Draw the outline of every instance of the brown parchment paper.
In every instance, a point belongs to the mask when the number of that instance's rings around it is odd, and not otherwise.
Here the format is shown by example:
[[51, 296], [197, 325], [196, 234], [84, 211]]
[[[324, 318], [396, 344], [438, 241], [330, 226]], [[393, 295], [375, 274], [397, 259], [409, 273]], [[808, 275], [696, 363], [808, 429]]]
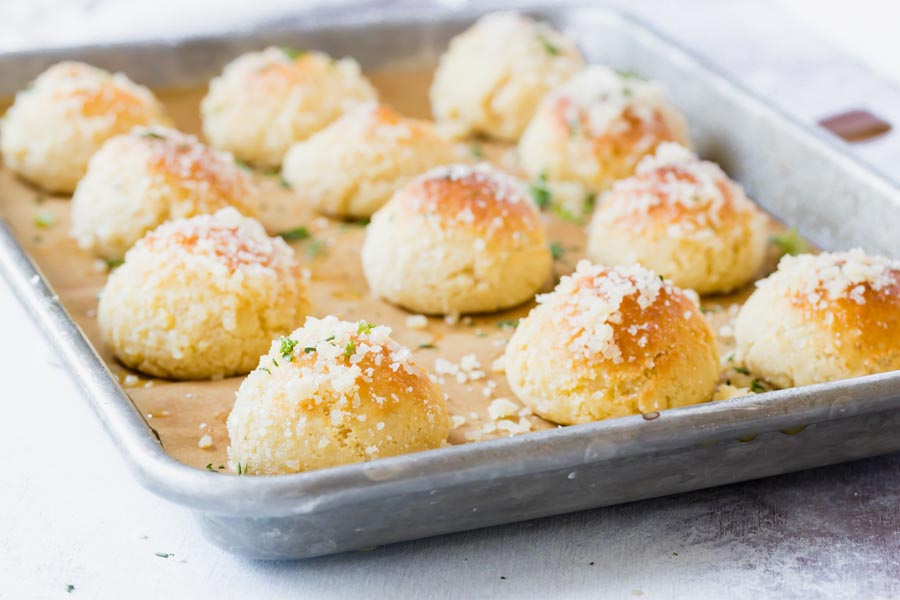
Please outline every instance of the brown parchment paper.
[[[438, 357], [458, 365], [463, 355], [474, 353], [486, 375], [481, 380], [460, 382], [451, 375], [441, 376], [451, 414], [465, 418], [466, 422], [452, 431], [449, 441], [453, 444], [508, 435], [506, 431], [496, 430], [486, 408], [499, 397], [515, 401], [503, 374], [492, 372], [491, 365], [501, 353], [513, 330], [504, 324], [527, 315], [532, 303], [506, 312], [463, 319], [454, 324], [432, 317], [423, 331], [406, 327], [408, 313], [372, 297], [362, 275], [359, 254], [365, 230], [363, 225], [330, 220], [314, 213], [282, 183], [277, 174], [254, 173], [262, 195], [262, 222], [272, 234], [304, 225], [314, 236], [309, 240], [293, 242], [298, 258], [311, 272], [309, 292], [315, 317], [333, 314], [347, 320], [362, 319], [391, 326], [396, 340], [412, 349], [415, 361], [432, 373]], [[241, 377], [215, 381], [174, 382], [149, 378], [120, 366], [100, 337], [96, 321], [97, 297], [109, 272], [105, 263], [78, 249], [69, 236], [69, 197], [51, 196], [21, 181], [5, 169], [0, 169], [0, 212], [10, 221], [17, 237], [42, 270], [64, 304], [155, 431], [167, 452], [178, 460], [198, 468], [224, 469], [228, 439], [225, 422]], [[429, 118], [427, 92], [431, 78], [431, 69], [407, 65], [369, 74], [382, 99], [407, 116]], [[546, 214], [550, 240], [561, 245], [565, 252], [555, 265], [556, 278], [569, 272], [584, 254], [586, 241], [584, 225]], [[206, 89], [157, 91], [180, 130], [201, 136], [198, 105]], [[722, 356], [727, 357], [732, 349], [730, 322], [753, 286], [735, 295], [704, 300], [704, 312], [718, 334]], [[468, 161], [483, 155], [487, 159], [508, 165], [510, 149], [480, 141], [461, 145], [461, 156]], [[751, 379], [725, 365], [722, 380], [746, 386]], [[527, 416], [534, 431], [557, 426], [534, 416]], [[773, 245], [764, 272], [772, 270], [779, 255]], [[212, 446], [203, 449], [197, 444], [204, 434], [211, 436]], [[8, 100], [0, 102], [0, 110], [10, 104]], [[782, 228], [772, 220], [772, 231]]]

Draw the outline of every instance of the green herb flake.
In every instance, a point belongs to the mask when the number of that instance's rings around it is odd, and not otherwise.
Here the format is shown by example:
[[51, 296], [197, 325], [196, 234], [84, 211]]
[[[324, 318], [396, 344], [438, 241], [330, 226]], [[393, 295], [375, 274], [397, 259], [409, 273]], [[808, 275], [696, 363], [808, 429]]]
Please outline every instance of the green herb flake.
[[347, 358], [351, 357], [356, 351], [356, 346], [354, 340], [351, 339], [346, 345], [345, 348], [344, 353]]
[[300, 227], [280, 233], [277, 235], [286, 241], [298, 241], [307, 239], [311, 237], [311, 233], [309, 231], [306, 227]]
[[645, 81], [647, 79], [635, 71], [631, 70], [616, 70], [619, 76], [625, 79], [632, 79]]
[[73, 584], [66, 584], [65, 588], [66, 592], [71, 594], [76, 588]]
[[105, 261], [107, 268], [111, 270], [116, 268], [122, 265], [124, 261], [121, 259], [106, 259]]
[[140, 137], [149, 139], [153, 139], [166, 140], [165, 136], [151, 130], [147, 130], [140, 133]]
[[208, 463], [206, 466], [206, 470], [213, 472], [217, 472], [213, 469], [213, 467], [212, 463]]
[[291, 185], [289, 183], [283, 176], [279, 175], [279, 183], [282, 188], [287, 189], [291, 189]]
[[542, 34], [537, 34], [537, 38], [543, 47], [546, 52], [552, 56], [556, 56], [560, 54], [559, 48], [551, 42]]
[[48, 228], [55, 224], [56, 220], [55, 216], [51, 213], [46, 212], [42, 212], [35, 215], [34, 219], [34, 223], [37, 227], [42, 228]]
[[252, 169], [250, 165], [241, 159], [236, 158], [234, 159], [236, 166], [246, 171], [252, 171]]
[[766, 387], [757, 379], [754, 378], [751, 382], [750, 388], [753, 393], [762, 393], [768, 391]]
[[289, 59], [294, 60], [307, 53], [307, 51], [303, 49], [300, 49], [287, 46], [281, 46], [280, 49]]
[[478, 144], [471, 144], [470, 147], [470, 152], [472, 157], [477, 160], [484, 160], [484, 153], [482, 147]]
[[541, 175], [536, 181], [532, 181], [528, 186], [528, 191], [532, 198], [535, 204], [539, 209], [544, 210], [552, 205], [552, 195], [545, 183], [545, 176]]
[[278, 367], [279, 365], [279, 364], [276, 359], [272, 359], [272, 362], [274, 366]]
[[236, 469], [237, 475], [243, 475], [244, 473], [244, 471], [242, 469], [242, 465], [239, 461], [236, 465]]
[[792, 228], [782, 234], [772, 236], [769, 240], [777, 245], [783, 254], [794, 255], [808, 253], [810, 250], [809, 244], [804, 240], [800, 236], [796, 229]]
[[737, 372], [746, 375], [750, 375], [750, 371], [746, 367], [740, 366], [734, 366], [733, 369]]
[[369, 334], [375, 326], [375, 325], [367, 322], [363, 320], [359, 322], [357, 333], [358, 335]]
[[560, 260], [563, 256], [565, 252], [564, 247], [560, 243], [556, 242], [551, 242], [549, 247], [553, 260]]
[[308, 354], [316, 351], [316, 347], [314, 346], [310, 346], [312, 347], [304, 347], [304, 352]]
[[271, 375], [271, 371], [266, 367], [258, 367], [257, 370], [265, 372], [270, 375]]
[[335, 339], [335, 335], [332, 335], [328, 337], [323, 341], [329, 342], [333, 341]]
[[175, 556], [174, 553], [160, 552], [154, 552], [155, 556], [162, 558], [170, 558]]
[[417, 346], [418, 349], [437, 349], [437, 346], [431, 343], [422, 343]]
[[306, 248], [307, 255], [311, 258], [315, 258], [325, 253], [326, 247], [324, 240], [315, 239], [310, 241]]
[[554, 212], [560, 219], [571, 222], [578, 223], [582, 222], [580, 217], [572, 212], [564, 206], [560, 205], [554, 205]]
[[513, 329], [517, 327], [519, 323], [519, 319], [509, 319], [507, 320], [500, 320], [496, 322], [497, 327], [502, 329], [505, 328], [513, 328]]
[[280, 339], [280, 353], [284, 359], [288, 360], [289, 362], [293, 360], [293, 352], [298, 342], [291, 338], [282, 336]]

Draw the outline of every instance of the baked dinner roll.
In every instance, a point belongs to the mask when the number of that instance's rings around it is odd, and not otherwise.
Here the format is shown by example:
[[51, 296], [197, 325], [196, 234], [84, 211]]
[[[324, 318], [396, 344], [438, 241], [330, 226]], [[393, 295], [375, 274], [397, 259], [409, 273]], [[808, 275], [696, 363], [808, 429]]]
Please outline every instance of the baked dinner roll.
[[518, 180], [485, 164], [475, 166], [457, 165], [433, 169], [399, 190], [383, 208], [375, 213], [367, 230], [362, 252], [364, 274], [373, 293], [418, 314], [451, 314], [489, 312], [511, 307], [530, 299], [551, 276], [552, 259], [540, 215]]
[[617, 182], [600, 200], [589, 229], [588, 255], [594, 263], [610, 265], [639, 263], [660, 273], [680, 287], [693, 289], [702, 294], [729, 292], [746, 284], [761, 270], [765, 255], [767, 235], [765, 215], [746, 197], [741, 187], [729, 179], [716, 164], [698, 159], [688, 148], [668, 142], [658, 146], [655, 155], [645, 157], [638, 166], [634, 176]]
[[122, 74], [113, 74], [79, 62], [62, 62], [51, 67], [39, 76], [30, 87], [18, 93], [0, 125], [0, 146], [7, 168], [50, 192], [71, 193], [87, 168], [88, 161], [105, 140], [139, 125], [169, 124], [162, 107], [147, 88], [135, 84]]
[[322, 319], [308, 318], [304, 326], [272, 343], [269, 352], [260, 358], [258, 367], [242, 383], [227, 422], [231, 442], [228, 452], [230, 469], [245, 474], [273, 474], [292, 473], [366, 461], [444, 446], [449, 433], [450, 424], [443, 393], [427, 374], [410, 360], [410, 351], [390, 338], [391, 329], [364, 322], [351, 323], [329, 316]]
[[246, 216], [256, 217], [255, 190], [248, 175], [236, 165], [231, 155], [210, 149], [193, 137], [167, 128], [135, 128], [131, 133], [109, 139], [92, 158], [85, 176], [79, 183], [72, 200], [72, 235], [82, 248], [109, 259], [120, 259], [129, 248], [148, 231], [167, 220], [214, 212], [227, 206], [233, 206]]
[[302, 199], [309, 202], [322, 212], [338, 217], [367, 218], [384, 204], [392, 194], [415, 176], [439, 165], [453, 162], [456, 153], [453, 144], [437, 135], [431, 124], [425, 121], [404, 118], [388, 106], [369, 103], [354, 109], [326, 128], [304, 141], [294, 144], [285, 156], [282, 172], [284, 178]]
[[550, 181], [579, 181], [590, 193], [606, 190], [615, 180], [630, 176], [643, 156], [652, 152], [659, 143], [672, 140], [688, 145], [686, 124], [682, 115], [669, 104], [662, 84], [619, 74], [604, 66], [592, 65], [545, 96], [523, 135], [518, 148], [521, 164], [531, 177], [545, 177]]
[[229, 151], [242, 160], [266, 167], [279, 166], [287, 149], [295, 142], [306, 139], [358, 104], [375, 99], [377, 93], [361, 72], [358, 63], [350, 57], [336, 60], [323, 53], [271, 47], [261, 51], [244, 54], [227, 65], [222, 74], [211, 81], [208, 94], [201, 103], [204, 133], [214, 147]]
[[573, 41], [551, 27], [515, 13], [504, 12], [485, 15], [467, 30], [452, 40], [446, 53], [441, 57], [430, 93], [432, 112], [444, 131], [452, 136], [461, 137], [474, 133], [509, 141], [517, 141], [540, 101], [547, 92], [573, 75], [583, 66], [584, 60]]
[[754, 374], [779, 387], [802, 386], [900, 369], [900, 262], [877, 256], [867, 256], [860, 248], [846, 252], [783, 256], [775, 273], [757, 283], [757, 288], [740, 310], [734, 327], [738, 358]]
[[215, 213], [167, 222], [143, 237], [127, 252], [124, 263], [111, 274], [100, 297], [98, 319], [102, 335], [120, 361], [128, 367], [155, 376], [176, 379], [195, 379], [242, 374], [251, 370], [274, 337], [290, 331], [307, 313], [304, 278], [289, 246], [280, 238], [269, 238], [258, 222], [242, 216], [230, 206]]
[[506, 349], [505, 368], [509, 383], [515, 395], [541, 417], [560, 424], [575, 424], [707, 402], [713, 397], [719, 375], [719, 360], [714, 335], [696, 303], [684, 292], [652, 271], [639, 266], [602, 267], [581, 261], [572, 275], [563, 277], [554, 291], [538, 297], [538, 305], [519, 324]]

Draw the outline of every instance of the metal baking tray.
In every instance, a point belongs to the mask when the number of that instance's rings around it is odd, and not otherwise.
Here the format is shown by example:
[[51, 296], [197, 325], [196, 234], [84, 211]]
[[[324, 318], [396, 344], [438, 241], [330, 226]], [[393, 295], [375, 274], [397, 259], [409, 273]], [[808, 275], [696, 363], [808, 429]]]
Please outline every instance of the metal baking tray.
[[[169, 456], [6, 225], [0, 226], [0, 266], [9, 283], [46, 334], [139, 480], [150, 490], [193, 511], [210, 541], [230, 552], [249, 557], [279, 559], [307, 557], [575, 511], [757, 478], [900, 450], [900, 371], [665, 411], [655, 420], [627, 417], [294, 475], [262, 477], [228, 476], [187, 467]], [[824, 249], [861, 247], [891, 256], [900, 256], [900, 236], [886, 224], [900, 220], [900, 189], [852, 157], [832, 138], [790, 120], [675, 44], [629, 16], [594, 6], [567, 5], [523, 10], [574, 35], [589, 60], [635, 71], [666, 82], [676, 103], [687, 115], [698, 152], [721, 163], [766, 209]], [[355, 56], [368, 70], [410, 57], [435, 59], [455, 35], [492, 7], [454, 10], [442, 4], [398, 3], [378, 10], [355, 7], [318, 9], [256, 29], [202, 38], [0, 55], [0, 93], [9, 95], [55, 61], [72, 57], [124, 72], [143, 83], [160, 88], [203, 84], [236, 54], [272, 43], [322, 49], [332, 54]]]

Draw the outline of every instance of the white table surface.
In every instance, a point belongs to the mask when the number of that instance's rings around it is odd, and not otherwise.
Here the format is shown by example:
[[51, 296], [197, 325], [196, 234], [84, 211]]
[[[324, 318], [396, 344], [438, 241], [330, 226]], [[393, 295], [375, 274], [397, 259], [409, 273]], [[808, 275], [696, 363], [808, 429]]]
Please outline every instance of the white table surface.
[[[900, 598], [900, 456], [896, 455], [760, 481], [554, 518], [300, 562], [270, 563], [236, 559], [206, 544], [188, 513], [157, 498], [137, 485], [50, 348], [0, 280], [0, 359], [4, 381], [0, 430], [0, 598], [200, 598], [517, 597], [702, 598], [780, 596]], [[783, 3], [650, 0], [634, 4], [618, 1], [726, 69], [737, 79], [805, 122], [845, 108], [865, 106], [900, 125], [900, 92], [886, 77], [900, 77], [900, 63], [886, 13], [851, 21], [844, 6], [828, 5], [811, 14], [811, 2], [792, 0]], [[295, 10], [297, 3], [286, 0], [228, 3], [161, 0], [35, 0], [27, 2], [0, 1], [0, 50], [142, 37], [227, 26]], [[899, 179], [900, 135], [854, 146], [855, 153]], [[838, 51], [810, 27], [826, 32], [844, 47]], [[861, 0], [853, 4], [873, 11], [887, 4]], [[876, 76], [861, 60], [882, 71]]]

